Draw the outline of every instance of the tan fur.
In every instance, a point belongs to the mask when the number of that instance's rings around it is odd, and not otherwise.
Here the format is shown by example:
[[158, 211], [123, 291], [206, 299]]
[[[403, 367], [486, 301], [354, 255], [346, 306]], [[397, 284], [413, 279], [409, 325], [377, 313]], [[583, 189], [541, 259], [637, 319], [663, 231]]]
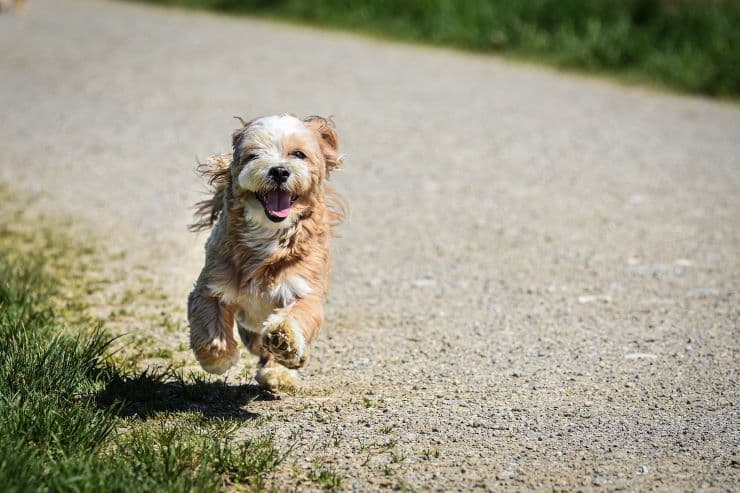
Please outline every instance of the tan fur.
[[[345, 201], [326, 184], [330, 170], [339, 169], [338, 139], [332, 120], [314, 116], [303, 120], [303, 127], [290, 131], [297, 123], [284, 115], [281, 120], [256, 119], [248, 122], [232, 136], [233, 154], [216, 156], [199, 168], [212, 186], [212, 197], [196, 204], [196, 221], [190, 228], [197, 231], [214, 227], [206, 247], [205, 265], [189, 298], [188, 309], [192, 349], [206, 371], [221, 373], [236, 362], [238, 356], [233, 325], [236, 318], [241, 338], [250, 351], [260, 357], [261, 384], [278, 381], [284, 385], [289, 372], [275, 370], [277, 363], [290, 368], [299, 368], [306, 363], [307, 346], [319, 331], [323, 322], [323, 304], [328, 293], [331, 227], [342, 220], [346, 211]], [[257, 205], [257, 190], [244, 189], [237, 179], [247, 166], [259, 166], [246, 161], [251, 153], [263, 151], [272, 157], [263, 159], [259, 165], [266, 166], [292, 162], [296, 171], [308, 169], [305, 180], [291, 184], [291, 191], [297, 196], [288, 219], [278, 224], [269, 223]], [[269, 125], [260, 126], [265, 120], [282, 122], [280, 137]], [[294, 150], [304, 151], [306, 159], [289, 161]], [[280, 377], [265, 378], [267, 374]]]

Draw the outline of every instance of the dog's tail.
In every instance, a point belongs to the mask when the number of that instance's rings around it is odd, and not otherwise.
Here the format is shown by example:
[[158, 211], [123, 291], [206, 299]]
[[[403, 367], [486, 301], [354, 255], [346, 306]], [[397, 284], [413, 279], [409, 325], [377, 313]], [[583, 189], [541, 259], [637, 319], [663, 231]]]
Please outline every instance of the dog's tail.
[[196, 232], [206, 230], [212, 227], [222, 210], [224, 203], [224, 199], [231, 180], [230, 168], [229, 168], [232, 158], [231, 154], [220, 154], [211, 157], [206, 163], [199, 163], [197, 170], [203, 176], [207, 178], [210, 188], [211, 198], [199, 202], [195, 204], [194, 209], [195, 222], [189, 225], [189, 231]]

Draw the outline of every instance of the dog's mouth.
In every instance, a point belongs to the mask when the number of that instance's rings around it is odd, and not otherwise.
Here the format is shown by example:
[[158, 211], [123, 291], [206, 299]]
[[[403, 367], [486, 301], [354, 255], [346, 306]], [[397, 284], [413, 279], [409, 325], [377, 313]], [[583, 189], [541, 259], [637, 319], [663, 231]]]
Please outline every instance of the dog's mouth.
[[296, 201], [297, 197], [287, 190], [272, 190], [255, 194], [262, 205], [266, 215], [272, 222], [281, 222], [287, 218], [290, 214], [292, 205]]

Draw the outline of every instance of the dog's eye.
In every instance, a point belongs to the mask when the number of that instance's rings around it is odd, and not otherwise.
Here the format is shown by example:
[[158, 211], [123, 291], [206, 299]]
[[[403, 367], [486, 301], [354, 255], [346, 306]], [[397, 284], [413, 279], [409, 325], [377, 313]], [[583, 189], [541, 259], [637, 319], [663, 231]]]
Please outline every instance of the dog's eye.
[[306, 157], [306, 156], [302, 151], [298, 150], [291, 152], [290, 155], [295, 157], [299, 159], [305, 159]]
[[254, 153], [250, 153], [252, 154], [247, 155], [244, 161], [246, 163], [247, 163], [259, 157], [258, 156], [258, 155]]

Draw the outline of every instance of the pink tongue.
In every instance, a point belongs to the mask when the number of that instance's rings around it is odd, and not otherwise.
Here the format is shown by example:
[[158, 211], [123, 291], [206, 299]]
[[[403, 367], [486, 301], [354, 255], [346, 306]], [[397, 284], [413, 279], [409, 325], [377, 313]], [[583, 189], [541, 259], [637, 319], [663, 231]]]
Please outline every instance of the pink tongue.
[[284, 191], [270, 191], [267, 197], [266, 206], [269, 213], [280, 218], [285, 218], [290, 214], [291, 204], [291, 196], [290, 192]]

